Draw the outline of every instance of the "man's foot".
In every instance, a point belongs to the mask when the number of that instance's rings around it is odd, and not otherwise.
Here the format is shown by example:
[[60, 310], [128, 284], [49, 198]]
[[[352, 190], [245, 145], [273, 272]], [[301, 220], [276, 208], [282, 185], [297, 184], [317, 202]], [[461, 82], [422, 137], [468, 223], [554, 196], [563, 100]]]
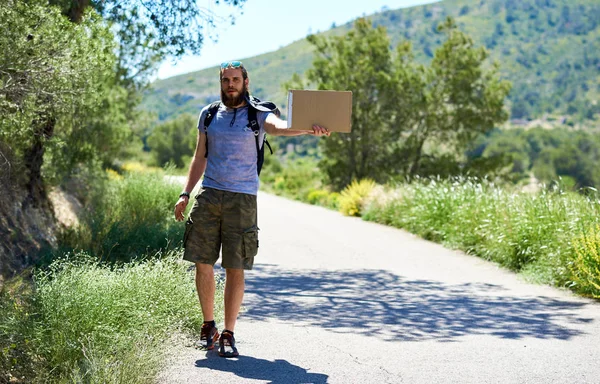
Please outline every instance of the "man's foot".
[[217, 329], [214, 323], [204, 323], [201, 328], [201, 334], [200, 339], [196, 343], [196, 347], [203, 350], [211, 350], [214, 348], [214, 344], [219, 338], [219, 334]]
[[235, 340], [232, 332], [228, 330], [223, 330], [223, 331], [219, 340], [219, 356], [228, 358], [235, 357], [239, 356], [238, 350], [235, 346]]

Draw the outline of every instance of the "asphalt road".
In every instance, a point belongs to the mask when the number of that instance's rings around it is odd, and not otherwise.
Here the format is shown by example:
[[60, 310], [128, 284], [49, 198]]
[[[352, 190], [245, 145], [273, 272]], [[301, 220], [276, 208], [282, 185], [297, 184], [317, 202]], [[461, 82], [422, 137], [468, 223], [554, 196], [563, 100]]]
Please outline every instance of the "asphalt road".
[[336, 212], [261, 193], [259, 199], [260, 250], [253, 271], [248, 271], [244, 308], [235, 330], [240, 358], [223, 360], [215, 351], [204, 352], [183, 346], [175, 351], [160, 379], [162, 383], [482, 383], [600, 383], [600, 303], [575, 297], [568, 292], [527, 283], [517, 276], [492, 264], [420, 239], [403, 231], [343, 216]]

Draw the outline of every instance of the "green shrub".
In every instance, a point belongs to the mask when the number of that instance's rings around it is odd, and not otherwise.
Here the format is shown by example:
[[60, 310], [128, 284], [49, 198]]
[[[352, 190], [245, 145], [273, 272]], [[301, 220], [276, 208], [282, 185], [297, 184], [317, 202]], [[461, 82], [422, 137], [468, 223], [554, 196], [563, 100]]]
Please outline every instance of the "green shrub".
[[164, 180], [165, 173], [161, 171], [126, 173], [123, 177], [119, 176], [108, 177], [103, 181], [99, 181], [92, 193], [91, 201], [87, 206], [79, 227], [65, 230], [61, 237], [62, 250], [84, 250], [104, 260], [117, 261], [128, 261], [146, 254], [151, 254], [161, 250], [173, 249], [181, 245], [184, 228], [183, 224], [175, 222], [171, 212], [181, 189], [180, 185], [168, 183]]
[[335, 210], [339, 210], [339, 206], [340, 194], [336, 192], [331, 192], [327, 197], [327, 199], [325, 205], [327, 207]]
[[[37, 274], [35, 279], [36, 289], [34, 296], [37, 318], [33, 338], [37, 346], [38, 354], [45, 363], [47, 372], [52, 371], [53, 381], [135, 383], [152, 382], [160, 368], [163, 355], [168, 348], [171, 335], [183, 331], [198, 333], [203, 320], [195, 291], [193, 276], [187, 263], [179, 261], [180, 255], [173, 252], [163, 257], [141, 262], [133, 262], [116, 267], [103, 264], [84, 254], [66, 256], [50, 265], [48, 269]], [[222, 286], [217, 290], [216, 313], [221, 314]]]
[[344, 215], [351, 216], [361, 216], [365, 199], [371, 192], [375, 186], [375, 182], [368, 179], [364, 179], [359, 181], [355, 180], [340, 193], [339, 202], [339, 209]]
[[335, 210], [339, 210], [339, 204], [340, 194], [336, 192], [331, 192], [327, 190], [323, 189], [311, 189], [307, 195], [305, 202], [308, 202], [309, 204], [323, 206]]
[[574, 238], [573, 242], [574, 244], [575, 254], [569, 265], [570, 270], [572, 274], [573, 284], [576, 290], [582, 294], [596, 298], [600, 298], [600, 225], [594, 226], [588, 232]]
[[403, 185], [387, 193], [396, 196], [382, 199], [383, 203], [369, 204], [363, 215], [364, 219], [404, 228], [418, 235], [496, 262], [512, 270], [521, 272], [530, 279], [538, 282], [560, 286], [568, 286], [572, 280], [569, 264], [574, 257], [575, 251], [572, 239], [582, 225], [595, 225], [599, 222], [600, 204], [597, 199], [593, 199], [574, 193], [543, 191], [538, 194], [520, 193], [501, 188], [489, 182], [472, 179], [422, 181]]
[[328, 198], [329, 194], [330, 194], [327, 190], [317, 189], [311, 189], [308, 194], [307, 197], [307, 202], [314, 205], [326, 205]]
[[284, 166], [279, 165], [269, 168], [266, 174], [261, 173], [261, 186], [267, 191], [290, 198], [302, 201], [308, 201], [308, 196], [312, 190], [320, 188], [322, 176], [317, 167], [315, 160], [308, 158], [300, 158], [298, 159], [289, 159]]
[[161, 167], [168, 163], [172, 163], [178, 168], [186, 168], [189, 164], [189, 160], [194, 153], [196, 145], [198, 133], [196, 129], [190, 129], [197, 125], [197, 116], [190, 114], [182, 114], [175, 118], [162, 123], [153, 128], [147, 139], [153, 158], [155, 164]]

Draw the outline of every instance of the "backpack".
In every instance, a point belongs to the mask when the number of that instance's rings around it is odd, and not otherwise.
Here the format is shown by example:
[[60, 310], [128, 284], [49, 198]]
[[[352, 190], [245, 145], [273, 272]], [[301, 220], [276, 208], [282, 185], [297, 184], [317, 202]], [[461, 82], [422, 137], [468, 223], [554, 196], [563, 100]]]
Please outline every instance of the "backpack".
[[[261, 147], [259, 140], [260, 127], [258, 123], [257, 115], [257, 111], [268, 112], [274, 112], [279, 118], [280, 112], [274, 103], [266, 101], [264, 102], [253, 96], [247, 94], [246, 99], [248, 106], [248, 118], [249, 122], [247, 127], [251, 128], [254, 134], [255, 138], [257, 153], [257, 173], [260, 174], [264, 160], [264, 152], [265, 144], [267, 145], [272, 155], [273, 153], [272, 149], [266, 137], [265, 133], [263, 143]], [[217, 113], [222, 101], [216, 101], [212, 103], [211, 102], [204, 120], [204, 131], [206, 135], [206, 148], [205, 157], [208, 157], [208, 127]]]

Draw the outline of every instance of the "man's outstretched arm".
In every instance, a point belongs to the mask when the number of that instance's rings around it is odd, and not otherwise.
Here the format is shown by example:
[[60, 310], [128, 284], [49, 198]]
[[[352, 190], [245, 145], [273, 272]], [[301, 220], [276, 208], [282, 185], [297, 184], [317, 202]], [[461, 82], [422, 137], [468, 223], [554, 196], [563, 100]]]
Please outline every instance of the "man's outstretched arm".
[[303, 130], [299, 130], [287, 127], [287, 121], [281, 119], [275, 115], [271, 113], [267, 117], [265, 121], [264, 126], [266, 133], [273, 136], [298, 136], [303, 135], [326, 136], [330, 136], [330, 132], [325, 128], [318, 125], [313, 125], [312, 131]]

